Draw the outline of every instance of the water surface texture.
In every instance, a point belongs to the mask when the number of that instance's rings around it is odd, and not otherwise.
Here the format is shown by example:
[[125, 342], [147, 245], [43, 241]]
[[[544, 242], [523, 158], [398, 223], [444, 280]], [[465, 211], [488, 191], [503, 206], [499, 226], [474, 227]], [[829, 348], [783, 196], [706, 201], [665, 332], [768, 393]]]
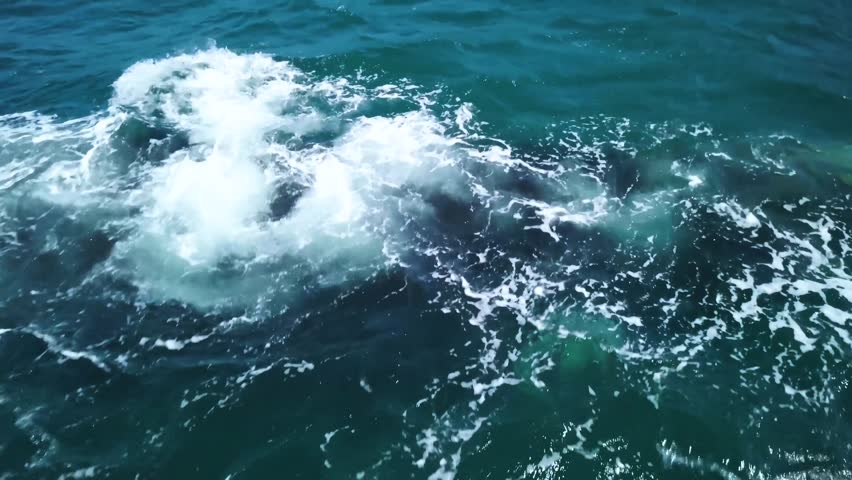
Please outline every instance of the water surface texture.
[[234, 1], [4, 0], [0, 13], [0, 479], [831, 479], [852, 479], [852, 4], [840, 0], [670, 1]]

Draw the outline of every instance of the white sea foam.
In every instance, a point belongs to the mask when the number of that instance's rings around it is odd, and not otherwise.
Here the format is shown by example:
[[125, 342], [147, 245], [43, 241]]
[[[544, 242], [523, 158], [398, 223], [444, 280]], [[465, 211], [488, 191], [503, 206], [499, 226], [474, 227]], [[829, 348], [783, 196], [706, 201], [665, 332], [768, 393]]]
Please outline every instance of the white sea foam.
[[[397, 202], [387, 196], [387, 189], [397, 190], [411, 184], [460, 196], [455, 142], [444, 134], [445, 127], [426, 111], [417, 110], [391, 117], [362, 117], [353, 121], [346, 133], [331, 143], [295, 150], [267, 138], [269, 133], [283, 131], [301, 135], [339, 121], [309, 107], [306, 99], [320, 97], [331, 111], [349, 109], [361, 99], [345, 82], [312, 82], [289, 64], [261, 55], [237, 55], [221, 49], [134, 65], [116, 83], [115, 105], [128, 105], [150, 114], [160, 112], [177, 128], [188, 133], [194, 146], [175, 153], [163, 166], [154, 168], [133, 199], [144, 211], [136, 236], [127, 246], [132, 260], [134, 249], [141, 249], [145, 260], [163, 254], [182, 263], [183, 268], [149, 283], [144, 260], [135, 267], [149, 286], [163, 293], [163, 280], [169, 291], [178, 291], [167, 284], [181, 283], [186, 270], [208, 269], [231, 257], [260, 260], [283, 255], [302, 259], [314, 269], [333, 264], [335, 269], [322, 272], [326, 281], [341, 281], [346, 272], [381, 261], [384, 223]], [[283, 218], [271, 219], [269, 208], [275, 190], [290, 185], [306, 189]], [[194, 303], [205, 303], [200, 290], [184, 298]]]
[[718, 214], [729, 218], [740, 228], [753, 230], [759, 228], [761, 223], [757, 216], [751, 211], [741, 206], [736, 201], [732, 200], [727, 202], [718, 202], [713, 207]]
[[[384, 117], [349, 116], [340, 135], [341, 119], [353, 113], [365, 99], [366, 89], [343, 79], [316, 79], [287, 63], [262, 54], [237, 54], [222, 48], [139, 62], [126, 70], [114, 84], [114, 95], [107, 110], [91, 117], [62, 123], [34, 113], [2, 118], [1, 134], [22, 145], [70, 138], [79, 145], [78, 152], [55, 159], [41, 167], [30, 162], [23, 166], [13, 162], [0, 167], [0, 188], [10, 188], [38, 174], [43, 198], [60, 203], [107, 205], [140, 214], [115, 221], [125, 233], [106, 271], [131, 278], [145, 293], [203, 306], [252, 302], [274, 290], [283, 291], [304, 281], [308, 273], [326, 285], [341, 282], [358, 271], [368, 273], [398, 255], [388, 249], [387, 234], [399, 230], [387, 222], [411, 210], [431, 209], [419, 196], [406, 193], [406, 188], [426, 189], [457, 197], [469, 195], [459, 158], [475, 150], [446, 134], [450, 122], [444, 122], [416, 104], [424, 104], [405, 88], [384, 85], [373, 92], [374, 99], [383, 99], [390, 90], [396, 92], [394, 99], [411, 98], [412, 111]], [[111, 143], [131, 117], [187, 138], [189, 145], [172, 152], [164, 161], [138, 164], [122, 179], [105, 176], [117, 159]], [[266, 263], [286, 257], [294, 268], [256, 276]], [[331, 132], [335, 139], [318, 143], [299, 140], [320, 131]], [[286, 211], [273, 211], [273, 204], [281, 194], [294, 197]], [[473, 115], [462, 107], [459, 119], [461, 131]]]

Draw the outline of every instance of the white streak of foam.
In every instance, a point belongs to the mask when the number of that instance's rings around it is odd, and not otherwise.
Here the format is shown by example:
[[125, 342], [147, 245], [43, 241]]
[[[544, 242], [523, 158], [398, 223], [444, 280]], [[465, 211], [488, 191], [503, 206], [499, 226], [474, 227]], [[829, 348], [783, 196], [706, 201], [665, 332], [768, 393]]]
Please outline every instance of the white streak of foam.
[[194, 344], [202, 342], [211, 336], [210, 334], [206, 335], [195, 335], [186, 340], [170, 339], [156, 339], [154, 343], [154, 347], [158, 347], [173, 351], [177, 351], [183, 349], [188, 344]]
[[[26, 332], [45, 342], [49, 351], [57, 354], [66, 359], [75, 360], [85, 359], [102, 370], [109, 372], [110, 370], [109, 366], [95, 354], [90, 352], [71, 350], [63, 347], [57, 339], [52, 335], [34, 330], [26, 330]], [[59, 360], [60, 364], [64, 360], [60, 358]]]
[[[718, 214], [730, 218], [739, 228], [754, 230], [760, 227], [761, 223], [754, 213], [746, 209], [734, 200], [716, 203], [713, 207]], [[757, 234], [753, 231], [752, 236]]]
[[502, 211], [507, 211], [515, 205], [525, 206], [533, 209], [535, 216], [542, 220], [539, 225], [523, 227], [527, 229], [540, 230], [550, 236], [555, 241], [560, 241], [560, 237], [554, 230], [554, 225], [564, 222], [582, 226], [591, 226], [608, 214], [608, 206], [609, 200], [604, 196], [598, 196], [594, 198], [573, 202], [564, 206], [560, 205], [552, 205], [544, 201], [522, 198], [513, 198]]
[[94, 478], [97, 473], [97, 468], [94, 466], [89, 466], [91, 467], [82, 468], [69, 473], [66, 473], [59, 476], [59, 480], [76, 480], [90, 478]]

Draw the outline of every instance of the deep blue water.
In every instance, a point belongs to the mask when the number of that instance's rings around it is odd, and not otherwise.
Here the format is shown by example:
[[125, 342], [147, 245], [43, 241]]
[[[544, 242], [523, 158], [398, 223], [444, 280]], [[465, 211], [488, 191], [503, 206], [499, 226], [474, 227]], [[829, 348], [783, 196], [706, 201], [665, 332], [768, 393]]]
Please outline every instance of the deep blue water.
[[6, 0], [0, 4], [0, 479], [89, 478], [142, 479], [507, 479], [852, 479], [852, 99], [852, 4], [841, 1], [504, 2], [496, 1], [168, 1], [153, 3]]

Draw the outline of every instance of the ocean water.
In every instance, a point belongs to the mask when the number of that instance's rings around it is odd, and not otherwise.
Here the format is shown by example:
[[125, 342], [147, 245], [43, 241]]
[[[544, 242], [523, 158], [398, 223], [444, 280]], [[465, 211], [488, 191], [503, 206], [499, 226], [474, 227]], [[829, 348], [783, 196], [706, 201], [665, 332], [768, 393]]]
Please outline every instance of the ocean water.
[[848, 479], [852, 476], [852, 4], [839, 0], [600, 1], [216, 0], [121, 1], [3, 0], [0, 14], [0, 479]]

